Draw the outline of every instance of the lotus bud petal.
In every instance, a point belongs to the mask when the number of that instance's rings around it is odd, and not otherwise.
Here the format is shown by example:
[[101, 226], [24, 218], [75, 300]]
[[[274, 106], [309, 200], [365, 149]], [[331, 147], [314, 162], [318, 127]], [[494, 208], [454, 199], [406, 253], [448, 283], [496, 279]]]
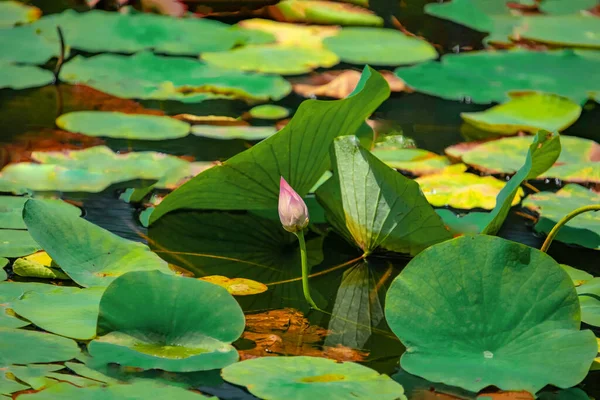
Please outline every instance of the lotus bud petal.
[[278, 208], [279, 215], [283, 228], [287, 231], [292, 233], [301, 231], [308, 225], [309, 219], [309, 215], [307, 207], [305, 203], [298, 193], [297, 194], [282, 176], [280, 182], [280, 188]]

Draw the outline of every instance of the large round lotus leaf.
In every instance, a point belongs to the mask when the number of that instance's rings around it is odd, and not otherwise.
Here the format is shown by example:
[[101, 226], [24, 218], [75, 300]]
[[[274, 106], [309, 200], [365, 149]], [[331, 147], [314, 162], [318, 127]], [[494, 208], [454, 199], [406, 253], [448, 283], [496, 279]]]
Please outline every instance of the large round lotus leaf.
[[306, 47], [312, 47], [319, 48], [323, 47], [322, 42], [323, 38], [334, 35], [339, 31], [340, 27], [330, 26], [302, 25], [275, 21], [257, 18], [244, 20], [238, 23], [238, 26], [248, 29], [267, 32], [275, 36], [278, 43], [285, 46]]
[[[596, 204], [600, 204], [600, 194], [575, 184], [568, 184], [555, 193], [547, 192], [536, 193], [527, 197], [523, 203], [523, 206], [539, 213], [540, 219], [534, 228], [538, 232], [548, 234], [558, 221], [571, 212], [580, 207]], [[600, 214], [596, 212], [586, 212], [572, 219], [559, 230], [556, 240], [566, 243], [575, 244], [594, 249], [600, 249]]]
[[[23, 220], [22, 215], [24, 204], [29, 198], [25, 197], [5, 196], [0, 196], [0, 228], [19, 229], [26, 229], [26, 226]], [[59, 211], [77, 216], [81, 215], [81, 211], [79, 208], [61, 200], [45, 199], [38, 200], [51, 206], [56, 207]]]
[[175, 18], [148, 13], [136, 13], [126, 14], [96, 10], [83, 13], [68, 10], [62, 13], [46, 16], [32, 25], [50, 39], [57, 40], [56, 26], [60, 26], [63, 32], [66, 44], [74, 48], [93, 53], [107, 52], [130, 53], [152, 49], [159, 53], [189, 55], [196, 55], [201, 52], [227, 50], [244, 41], [244, 36], [226, 24], [217, 21], [201, 18]]
[[322, 399], [341, 400], [351, 399], [406, 400], [403, 387], [388, 376], [379, 373], [367, 367], [349, 362], [343, 363], [320, 357], [297, 356], [295, 357], [264, 357], [246, 360], [229, 366], [222, 370], [222, 377], [229, 382], [246, 387], [251, 393], [260, 398], [268, 400], [283, 400], [290, 399], [303, 400]]
[[324, 46], [338, 55], [342, 61], [357, 64], [384, 65], [400, 65], [417, 63], [438, 58], [438, 53], [432, 45], [423, 40], [408, 36], [396, 30], [377, 28], [358, 28], [344, 28], [337, 35], [323, 39]]
[[244, 330], [245, 322], [243, 312], [234, 298], [222, 287], [192, 278], [169, 276], [157, 271], [144, 272], [130, 272], [115, 280], [107, 289], [101, 300], [98, 322], [98, 334], [102, 336], [89, 343], [88, 349], [92, 357], [102, 362], [111, 362], [144, 369], [161, 369], [174, 372], [181, 372], [218, 369], [237, 361], [239, 355], [230, 343], [238, 339]]
[[226, 126], [204, 125], [196, 125], [191, 127], [191, 133], [196, 136], [205, 137], [213, 139], [226, 140], [233, 139], [256, 140], [261, 140], [271, 136], [278, 131], [273, 127], [267, 126]]
[[538, 7], [545, 13], [562, 15], [560, 14], [570, 14], [578, 12], [582, 10], [587, 10], [597, 6], [598, 3], [597, 0], [571, 0], [567, 1], [559, 0], [542, 0]]
[[15, 274], [24, 277], [30, 277], [44, 279], [57, 279], [70, 280], [70, 277], [54, 266], [51, 257], [44, 251], [41, 251], [22, 258], [16, 259], [12, 265], [12, 269]]
[[[58, 57], [60, 52], [60, 46], [58, 42], [53, 42], [44, 37], [32, 26], [22, 26], [18, 27], [0, 29], [0, 60], [8, 62], [43, 64], [53, 57]], [[0, 7], [7, 2], [0, 1]]]
[[509, 100], [508, 93], [512, 91], [539, 91], [551, 93], [566, 97], [579, 104], [583, 103], [593, 91], [600, 90], [600, 76], [596, 72], [600, 67], [600, 58], [597, 51], [577, 51], [569, 50], [545, 51], [509, 50], [511, 51], [478, 52], [451, 54], [442, 57], [441, 62], [433, 61], [410, 67], [396, 69], [396, 74], [415, 90], [447, 99], [482, 103], [503, 102]]
[[384, 23], [383, 19], [368, 9], [338, 2], [317, 0], [285, 0], [280, 2], [275, 6], [287, 22], [304, 22], [317, 24], [340, 25], [375, 26], [382, 26]]
[[[507, 183], [491, 176], [480, 176], [469, 173], [450, 173], [440, 173], [417, 178], [416, 180], [421, 188], [429, 203], [437, 207], [449, 206], [454, 208], [463, 209], [482, 208], [491, 210], [495, 207], [497, 195]], [[519, 188], [517, 194], [512, 201], [512, 205], [518, 204], [523, 196], [523, 190]]]
[[256, 106], [249, 110], [249, 114], [250, 114], [252, 118], [263, 119], [272, 119], [274, 120], [287, 118], [289, 115], [289, 111], [287, 108], [276, 105], [266, 104], [264, 105]]
[[3, 61], [0, 64], [0, 68], [2, 72], [0, 75], [0, 89], [7, 88], [18, 90], [35, 87], [44, 86], [53, 82], [54, 80], [54, 76], [52, 72], [33, 66], [8, 64]]
[[446, 157], [438, 155], [427, 150], [408, 148], [393, 149], [379, 148], [372, 149], [372, 154], [391, 167], [397, 169], [409, 172], [416, 175], [424, 175], [437, 172], [449, 166], [451, 161]]
[[325, 49], [285, 46], [274, 44], [247, 46], [224, 52], [204, 53], [200, 57], [210, 65], [220, 68], [248, 71], [289, 75], [308, 73], [314, 69], [321, 67], [328, 68], [338, 64], [339, 60], [336, 54]]
[[90, 340], [96, 336], [96, 326], [100, 301], [104, 288], [81, 289], [74, 287], [65, 287], [55, 286], [52, 290], [41, 292], [27, 292], [17, 301], [13, 302], [11, 307], [20, 316], [30, 321], [37, 326], [47, 331], [63, 336], [81, 340]]
[[188, 135], [190, 130], [190, 125], [185, 122], [165, 116], [145, 115], [128, 114], [117, 112], [87, 111], [65, 113], [56, 119], [56, 125], [62, 129], [91, 136], [147, 140], [159, 140], [180, 138]]
[[[539, 16], [524, 18], [513, 34], [525, 39], [562, 46], [593, 47], [600, 47], [600, 19], [594, 16], [574, 15], [563, 15], [561, 16]], [[555, 29], [559, 25], [564, 29]]]
[[28, 231], [22, 230], [0, 229], [0, 257], [19, 257], [31, 254], [41, 250], [41, 248], [31, 236]]
[[151, 380], [139, 380], [141, 381], [124, 384], [113, 384], [106, 386], [94, 386], [81, 388], [68, 383], [60, 383], [52, 385], [45, 389], [34, 393], [22, 394], [21, 396], [23, 400], [79, 400], [83, 399], [90, 400], [144, 400], [148, 399], [159, 400], [189, 400], [216, 399], [216, 397], [208, 397], [196, 392], [189, 391], [178, 387], [161, 385]]
[[581, 106], [565, 98], [551, 94], [539, 93], [533, 93], [524, 95], [512, 96], [510, 101], [481, 112], [469, 112], [461, 113], [461, 117], [467, 122], [482, 130], [506, 134], [513, 134], [519, 131], [524, 131], [535, 133], [539, 130], [543, 129], [554, 132], [566, 129], [578, 119], [582, 110]]
[[41, 10], [36, 7], [26, 5], [21, 2], [9, 0], [7, 1], [0, 1], [0, 28], [6, 27], [10, 27], [16, 24], [22, 24], [32, 22], [38, 19], [42, 14]]
[[524, 390], [534, 393], [548, 384], [563, 388], [574, 386], [584, 378], [598, 350], [595, 338], [591, 331], [579, 331], [580, 319], [579, 301], [570, 277], [550, 256], [530, 247], [488, 235], [465, 236], [438, 244], [427, 249], [414, 258], [393, 282], [386, 296], [386, 316], [389, 326], [407, 348], [401, 360], [402, 369], [434, 382], [441, 382], [476, 392], [492, 384], [503, 390]]
[[278, 100], [286, 96], [291, 90], [291, 86], [283, 77], [253, 73], [249, 73], [207, 65], [189, 58], [163, 57], [147, 52], [141, 52], [131, 56], [103, 54], [87, 58], [77, 56], [63, 66], [60, 77], [63, 81], [74, 84], [81, 83], [117, 97], [146, 99], [177, 100], [184, 102], [200, 102], [207, 99], [216, 98], [245, 99], [266, 101], [270, 99]]
[[76, 342], [70, 339], [65, 338], [47, 333], [17, 329], [0, 328], [0, 366], [12, 364], [44, 363], [69, 360], [77, 356], [80, 352]]

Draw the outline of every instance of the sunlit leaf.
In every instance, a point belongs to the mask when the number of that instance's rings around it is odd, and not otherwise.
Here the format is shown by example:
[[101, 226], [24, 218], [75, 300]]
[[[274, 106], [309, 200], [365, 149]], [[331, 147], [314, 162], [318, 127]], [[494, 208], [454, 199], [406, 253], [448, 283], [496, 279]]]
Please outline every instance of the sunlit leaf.
[[409, 172], [415, 175], [425, 175], [440, 172], [451, 164], [450, 160], [445, 156], [440, 156], [427, 150], [411, 148], [390, 149], [383, 147], [376, 147], [372, 150], [372, 154], [389, 166], [396, 169]]
[[247, 140], [261, 140], [271, 136], [277, 132], [275, 128], [270, 126], [227, 126], [205, 125], [194, 125], [191, 129], [191, 133], [196, 136], [222, 140], [240, 139]]
[[249, 114], [250, 114], [252, 118], [261, 119], [272, 119], [274, 120], [286, 118], [289, 116], [289, 110], [284, 107], [273, 105], [269, 104], [265, 105], [256, 106], [249, 110]]
[[261, 293], [266, 291], [268, 287], [262, 283], [250, 279], [240, 278], [228, 278], [224, 276], [216, 275], [200, 277], [201, 280], [215, 284], [224, 288], [231, 294], [235, 296], [240, 296], [251, 295]]
[[326, 37], [334, 35], [339, 31], [339, 27], [333, 26], [327, 26], [305, 25], [280, 22], [265, 19], [255, 18], [240, 21], [237, 25], [246, 29], [254, 30], [258, 30], [263, 32], [267, 32], [275, 36], [277, 43], [287, 46], [315, 47], [322, 48], [322, 40]]
[[338, 2], [318, 0], [285, 0], [277, 3], [276, 8], [279, 13], [274, 16], [277, 18], [281, 16], [284, 21], [293, 22], [303, 22], [315, 24], [342, 25], [373, 26], [383, 26], [383, 19], [370, 10], [352, 5]]
[[12, 265], [12, 269], [15, 274], [24, 277], [31, 277], [45, 279], [61, 279], [70, 280], [69, 276], [52, 265], [52, 260], [46, 252], [43, 251], [32, 254], [28, 256], [16, 259]]
[[571, 266], [563, 264], [559, 264], [571, 278], [575, 286], [579, 286], [592, 279], [594, 276], [585, 271], [571, 267]]

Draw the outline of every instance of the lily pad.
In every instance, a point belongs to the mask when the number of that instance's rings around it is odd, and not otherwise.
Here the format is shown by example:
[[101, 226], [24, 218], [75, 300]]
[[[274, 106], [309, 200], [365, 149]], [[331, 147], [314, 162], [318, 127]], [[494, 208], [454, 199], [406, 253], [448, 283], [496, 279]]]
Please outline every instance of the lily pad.
[[[591, 92], [600, 90], [600, 79], [595, 72], [600, 68], [600, 58], [597, 51], [560, 50], [543, 52], [522, 50], [488, 52], [482, 51], [457, 54], [449, 54], [442, 57], [441, 62], [432, 61], [414, 66], [396, 69], [395, 73], [409, 86], [418, 91], [451, 100], [458, 100], [484, 104], [495, 102], [501, 103], [510, 100], [508, 94], [512, 91], [538, 91], [551, 93], [568, 98], [580, 105], [591, 96]], [[537, 68], [544, 64], [544, 69]]]
[[345, 238], [359, 247], [368, 255], [379, 248], [386, 250], [414, 255], [431, 245], [452, 238], [439, 217], [428, 203], [416, 182], [399, 174], [379, 160], [360, 145], [357, 138], [353, 136], [344, 136], [334, 140], [332, 155], [334, 175], [316, 191], [317, 198], [326, 211], [327, 218]]
[[32, 291], [41, 292], [52, 290], [55, 286], [39, 283], [6, 282], [0, 282], [0, 328], [18, 328], [26, 326], [30, 324], [30, 322], [17, 318], [11, 307], [12, 307], [13, 302], [17, 301], [24, 293]]
[[9, 262], [8, 258], [0, 257], [0, 281], [3, 281], [7, 279], [7, 274], [4, 268]]
[[[364, 121], [389, 95], [389, 88], [382, 76], [370, 68], [366, 66], [361, 81], [352, 95], [345, 99], [336, 101], [307, 100], [301, 104], [291, 121], [278, 133], [219, 165], [209, 169], [200, 174], [167, 196], [158, 206], [151, 215], [151, 223], [167, 213], [181, 208], [210, 209], [218, 208], [228, 210], [243, 209], [276, 209], [279, 193], [279, 180], [282, 175], [301, 196], [306, 195], [329, 167], [328, 149], [334, 138], [341, 134], [356, 132]], [[260, 160], [260, 165], [256, 164], [254, 160]]]
[[230, 278], [218, 275], [212, 275], [199, 278], [201, 280], [215, 284], [224, 288], [232, 295], [237, 296], [253, 295], [267, 291], [268, 287], [262, 283], [253, 280], [242, 278]]
[[[600, 47], [600, 21], [596, 16], [574, 15], [562, 15], [558, 16], [538, 16], [523, 18], [518, 26], [514, 30], [513, 36], [521, 37], [526, 39], [549, 44], [563, 46], [590, 47], [596, 48]], [[564, 29], [555, 29], [558, 23]]]
[[[483, 208], [491, 210], [495, 207], [497, 196], [507, 183], [491, 176], [480, 176], [470, 173], [445, 173], [443, 172], [418, 178], [416, 180], [420, 187], [428, 202], [434, 206], [439, 207], [449, 206], [454, 208], [463, 209]], [[513, 206], [519, 203], [524, 194], [522, 189], [518, 188], [517, 192], [512, 201]]]
[[592, 8], [598, 4], [596, 0], [571, 0], [567, 2], [560, 0], [543, 0], [539, 5], [540, 10], [546, 13], [556, 15], [570, 14], [578, 12], [582, 10], [587, 10]]
[[8, 0], [8, 1], [0, 1], [0, 28], [10, 27], [16, 24], [23, 24], [32, 22], [38, 19], [42, 13], [39, 8], [27, 5], [17, 1]]
[[322, 41], [325, 37], [334, 35], [338, 32], [340, 28], [335, 26], [327, 26], [305, 25], [280, 22], [257, 18], [240, 21], [237, 25], [246, 29], [252, 30], [256, 30], [269, 33], [275, 36], [277, 43], [287, 46], [323, 48]]
[[287, 118], [289, 115], [289, 111], [287, 108], [275, 105], [266, 104], [268, 105], [265, 105], [256, 106], [249, 110], [249, 114], [250, 114], [252, 118], [261, 119], [271, 119], [275, 120]]
[[571, 279], [551, 257], [533, 248], [492, 236], [479, 235], [462, 237], [433, 246], [414, 258], [394, 281], [387, 294], [386, 305], [386, 318], [392, 330], [408, 349], [401, 359], [402, 369], [434, 382], [441, 382], [476, 392], [492, 384], [503, 390], [524, 390], [534, 393], [549, 383], [562, 389], [577, 385], [587, 374], [590, 366], [598, 351], [595, 337], [591, 331], [579, 331], [580, 319], [579, 302]]
[[24, 277], [32, 277], [44, 279], [59, 279], [70, 280], [70, 277], [52, 265], [52, 260], [46, 252], [42, 251], [43, 252], [38, 252], [22, 258], [15, 260], [12, 266], [12, 269], [15, 274]]
[[280, 76], [249, 73], [207, 65], [188, 58], [166, 57], [157, 56], [149, 52], [140, 52], [131, 56], [102, 54], [87, 58], [76, 56], [62, 67], [60, 78], [64, 81], [73, 84], [81, 83], [114, 96], [125, 98], [168, 100], [175, 100], [191, 103], [200, 102], [207, 99], [221, 98], [266, 101], [270, 99], [278, 100], [286, 96], [291, 90], [291, 85]]
[[41, 250], [41, 248], [28, 231], [7, 229], [0, 229], [0, 257], [8, 257], [13, 258], [25, 256]]
[[72, 132], [81, 133], [89, 136], [147, 140], [157, 140], [174, 139], [184, 137], [188, 135], [190, 131], [190, 124], [173, 118], [162, 116], [128, 114], [117, 112], [87, 111], [65, 113], [56, 119], [56, 125], [60, 128]]
[[25, 204], [24, 213], [24, 219], [29, 231], [35, 239], [61, 268], [68, 275], [78, 284], [84, 287], [99, 286], [106, 286], [117, 277], [129, 271], [150, 270], [158, 270], [168, 274], [172, 274], [166, 263], [142, 243], [134, 242], [124, 239], [93, 224], [78, 217], [62, 213], [58, 213], [51, 207], [45, 204], [31, 199]]
[[227, 126], [205, 125], [194, 125], [191, 129], [191, 133], [196, 136], [204, 137], [212, 139], [224, 140], [239, 139], [255, 141], [253, 140], [261, 140], [271, 136], [277, 132], [276, 127], [264, 126]]
[[487, 110], [480, 112], [461, 113], [461, 117], [467, 122], [482, 130], [504, 134], [514, 134], [520, 131], [535, 133], [541, 129], [552, 131], [562, 131], [574, 123], [580, 116], [582, 109], [579, 105], [565, 98], [551, 94], [541, 93], [532, 93], [527, 95], [510, 96], [511, 100], [503, 104], [495, 106]]
[[375, 156], [389, 166], [396, 169], [409, 172], [415, 175], [425, 175], [435, 173], [440, 171], [447, 167], [451, 164], [450, 160], [445, 156], [441, 156], [427, 150], [410, 148], [389, 149], [384, 147], [379, 149], [377, 147], [370, 152]]
[[0, 66], [2, 73], [0, 76], [0, 89], [7, 88], [17, 90], [42, 86], [44, 86], [54, 82], [54, 76], [52, 72], [34, 66], [22, 65], [15, 65], [1, 61]]
[[314, 24], [334, 25], [379, 26], [383, 26], [384, 22], [383, 19], [368, 9], [338, 2], [317, 0], [286, 0], [278, 2], [275, 6], [285, 21], [290, 22], [304, 22]]
[[79, 348], [74, 340], [47, 333], [17, 329], [0, 328], [0, 366], [15, 364], [44, 363], [69, 360], [77, 356], [80, 352]]
[[291, 75], [307, 73], [319, 67], [329, 68], [339, 63], [339, 59], [336, 54], [326, 49], [285, 46], [273, 44], [247, 46], [224, 52], [203, 53], [200, 58], [213, 67], [245, 71], [253, 71], [265, 73]]
[[[536, 193], [527, 197], [523, 203], [523, 206], [539, 213], [541, 217], [535, 227], [536, 232], [548, 234], [557, 222], [566, 215], [578, 208], [587, 205], [600, 204], [600, 194], [594, 192], [576, 184], [568, 184], [555, 193], [547, 192]], [[600, 249], [600, 215], [596, 212], [586, 212], [574, 218], [559, 230], [556, 240], [566, 243], [575, 244], [594, 249]]]
[[[0, 196], [0, 228], [17, 229], [27, 229], [22, 217], [24, 204], [30, 199], [26, 197], [4, 196]], [[81, 211], [79, 208], [61, 200], [43, 199], [39, 199], [38, 201], [43, 202], [49, 205], [57, 208], [58, 212], [62, 212], [71, 214], [75, 216], [81, 215]]]
[[271, 400], [283, 400], [292, 398], [300, 400], [308, 400], [317, 398], [338, 399], [357, 399], [406, 400], [403, 387], [388, 376], [361, 365], [348, 362], [343, 363], [320, 357], [297, 356], [295, 357], [264, 357], [246, 360], [229, 366], [223, 369], [222, 376], [226, 381], [246, 387], [251, 393], [260, 398]]
[[[4, 62], [43, 64], [52, 58], [60, 56], [60, 44], [49, 40], [41, 35], [40, 32], [30, 25], [11, 28], [1, 28], [1, 21], [0, 23], [0, 60]], [[0, 1], [0, 7], [5, 4], [11, 1]], [[18, 46], [14, 45], [18, 42]], [[2, 12], [0, 9], [0, 16]]]
[[396, 30], [389, 29], [356, 27], [358, 28], [344, 28], [336, 35], [323, 39], [324, 46], [338, 55], [342, 61], [355, 64], [386, 65], [393, 66], [418, 63], [438, 58], [438, 54], [434, 47], [426, 41], [408, 36]]
[[[166, 275], [158, 271], [126, 273], [109, 285], [100, 303], [100, 312], [98, 320], [98, 333], [100, 337], [89, 343], [88, 350], [92, 357], [100, 362], [113, 363], [145, 369], [159, 369], [175, 372], [197, 371], [221, 368], [238, 360], [237, 352], [230, 343], [241, 337], [245, 324], [243, 312], [233, 297], [222, 287], [195, 279]], [[211, 300], [198, 302], [198, 295]]]

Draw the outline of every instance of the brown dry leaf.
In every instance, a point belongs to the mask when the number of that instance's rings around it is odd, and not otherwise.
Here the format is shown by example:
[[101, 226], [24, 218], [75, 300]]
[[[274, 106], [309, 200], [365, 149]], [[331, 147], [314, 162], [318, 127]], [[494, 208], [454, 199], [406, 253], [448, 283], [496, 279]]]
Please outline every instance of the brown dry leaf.
[[362, 361], [368, 356], [368, 352], [353, 349], [339, 345], [335, 347], [321, 345], [329, 330], [311, 324], [300, 311], [290, 308], [286, 308], [266, 312], [246, 315], [246, 330], [241, 338], [255, 342], [255, 347], [247, 350], [239, 350], [240, 356], [242, 360], [266, 356], [291, 355], [299, 355], [329, 358], [339, 361]]
[[483, 400], [534, 400], [535, 397], [530, 393], [526, 391], [497, 391], [499, 392], [481, 393], [476, 399]]
[[225, 276], [215, 275], [205, 276], [197, 279], [215, 284], [224, 288], [233, 296], [244, 296], [262, 293], [268, 290], [268, 287], [263, 283], [244, 278], [229, 278]]
[[[345, 98], [353, 91], [361, 77], [361, 72], [353, 70], [340, 70], [336, 71], [329, 71], [319, 74], [292, 80], [293, 89], [296, 93], [306, 97], [324, 96], [334, 98]], [[404, 90], [405, 86], [404, 82], [390, 71], [380, 71], [390, 86], [392, 92], [400, 92]]]

